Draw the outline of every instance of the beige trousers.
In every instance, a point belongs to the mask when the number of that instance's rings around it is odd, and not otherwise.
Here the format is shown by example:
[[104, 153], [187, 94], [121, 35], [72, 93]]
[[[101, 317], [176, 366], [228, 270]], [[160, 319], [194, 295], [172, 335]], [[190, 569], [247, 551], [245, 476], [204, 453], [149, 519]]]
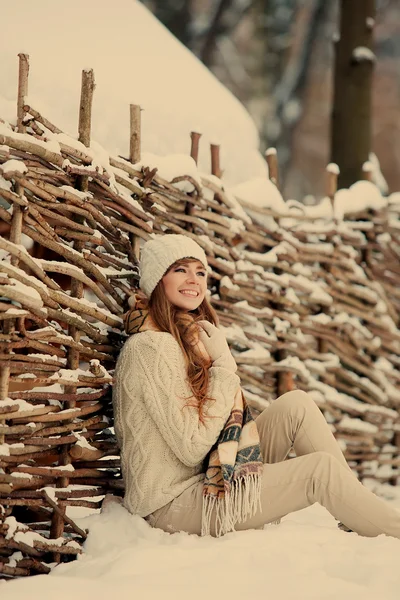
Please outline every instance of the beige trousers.
[[[281, 396], [259, 415], [256, 420], [259, 433], [262, 453], [265, 462], [262, 483], [261, 510], [245, 522], [236, 524], [236, 530], [259, 528], [288, 514], [302, 509], [317, 502], [323, 506], [336, 518], [352, 530], [364, 536], [375, 536], [382, 534], [400, 538], [400, 513], [361, 484], [350, 469], [322, 413], [310, 396], [301, 391], [292, 391]], [[195, 484], [166, 506], [146, 518], [151, 525], [169, 532], [183, 531], [200, 535], [202, 507], [202, 482]], [[285, 461], [292, 447], [297, 457]], [[212, 536], [215, 531], [212, 523]]]

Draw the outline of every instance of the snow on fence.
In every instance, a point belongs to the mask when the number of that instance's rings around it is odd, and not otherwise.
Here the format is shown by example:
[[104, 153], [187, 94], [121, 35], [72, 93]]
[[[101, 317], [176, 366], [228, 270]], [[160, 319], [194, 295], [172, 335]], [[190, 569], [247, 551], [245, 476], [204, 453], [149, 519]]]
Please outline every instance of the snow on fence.
[[[397, 195], [384, 200], [370, 181], [359, 182], [353, 189], [335, 193], [335, 172], [331, 167], [327, 173], [329, 198], [313, 208], [282, 200], [274, 184], [268, 181], [228, 191], [217, 176], [222, 172], [217, 147], [212, 148], [213, 176], [198, 173], [195, 161], [200, 135], [192, 132], [192, 158], [159, 159], [158, 169], [140, 162], [140, 110], [132, 105], [130, 158], [110, 157], [90, 140], [90, 114], [94, 85], [93, 72], [83, 71], [78, 141], [64, 134], [26, 102], [28, 57], [21, 54], [17, 127], [0, 121], [0, 291], [0, 576], [9, 577], [49, 572], [51, 564], [79, 555], [86, 534], [68, 515], [68, 507], [100, 508], [104, 493], [124, 493], [111, 409], [112, 372], [123, 340], [122, 316], [138, 281], [137, 261], [141, 244], [155, 233], [187, 233], [205, 249], [210, 265], [211, 299], [227, 335], [249, 402], [255, 410], [261, 410], [280, 393], [296, 387], [310, 392], [329, 420], [348, 460], [360, 476], [395, 483], [400, 462], [398, 424], [400, 365], [400, 332], [398, 328], [400, 303], [400, 202]], [[269, 151], [270, 177], [277, 184], [276, 155]], [[264, 197], [254, 195], [260, 187], [266, 190]]]

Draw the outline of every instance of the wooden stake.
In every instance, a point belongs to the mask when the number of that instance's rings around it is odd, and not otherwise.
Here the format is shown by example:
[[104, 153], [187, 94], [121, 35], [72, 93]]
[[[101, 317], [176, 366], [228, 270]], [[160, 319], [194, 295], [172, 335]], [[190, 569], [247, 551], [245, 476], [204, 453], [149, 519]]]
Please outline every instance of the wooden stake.
[[198, 162], [199, 145], [199, 141], [200, 139], [202, 134], [195, 132], [192, 131], [190, 135], [191, 137], [191, 148], [190, 155], [194, 160], [197, 166]]
[[340, 172], [339, 167], [334, 163], [329, 163], [326, 168], [326, 196], [328, 196], [333, 204], [334, 199], [337, 189], [337, 184], [338, 176]]
[[[3, 364], [0, 368], [0, 400], [5, 400], [8, 396], [9, 385], [10, 373], [10, 367]], [[6, 336], [10, 333], [10, 328], [14, 328], [14, 324], [5, 322], [3, 326], [3, 332]], [[5, 435], [0, 432], [0, 444], [3, 444], [5, 440]], [[0, 426], [5, 425], [6, 421], [0, 418]]]
[[133, 235], [132, 238], [132, 247], [133, 253], [137, 260], [139, 261], [140, 255], [140, 237], [138, 236]]
[[[269, 178], [279, 190], [279, 173], [276, 149], [274, 148], [270, 148], [265, 151], [265, 156], [268, 166], [269, 174]], [[278, 397], [289, 391], [294, 390], [293, 374], [290, 372], [279, 372], [277, 378], [277, 387]], [[282, 361], [289, 355], [285, 349], [276, 350], [275, 357], [277, 361]]]
[[90, 147], [91, 131], [91, 120], [93, 96], [95, 85], [93, 68], [91, 69], [82, 71], [81, 96], [80, 100], [79, 123], [79, 141], [87, 147]]
[[130, 161], [134, 164], [140, 162], [141, 156], [141, 108], [139, 105], [131, 104], [130, 107], [130, 150], [129, 157]]
[[65, 514], [65, 507], [61, 508], [48, 494], [44, 489], [42, 493], [44, 498], [48, 503], [64, 522], [70, 525], [74, 531], [80, 535], [83, 539], [87, 539], [87, 532], [83, 530], [71, 519]]
[[[141, 158], [141, 107], [138, 105], [130, 104], [130, 141], [129, 160], [134, 164], [140, 162]], [[139, 260], [140, 248], [140, 238], [134, 234], [130, 234], [131, 244], [134, 256]]]
[[[288, 391], [292, 391], [295, 387], [293, 381], [293, 374], [290, 372], [279, 372], [278, 375], [278, 386], [277, 384], [278, 397], [288, 392]], [[284, 350], [278, 350], [278, 360], [282, 360], [287, 357], [287, 352]]]
[[[26, 128], [23, 122], [25, 114], [24, 107], [25, 103], [25, 99], [28, 93], [29, 59], [29, 55], [22, 53], [18, 54], [19, 60], [18, 90], [17, 105], [17, 129], [19, 133], [25, 133]], [[10, 241], [16, 244], [21, 244], [22, 218], [22, 210], [20, 206], [14, 202], [13, 207], [13, 215], [11, 223], [10, 236]], [[4, 400], [8, 396], [10, 373], [10, 366], [2, 366], [0, 370], [0, 400]], [[15, 327], [15, 320], [11, 319], [10, 321], [4, 324], [4, 334], [11, 335]], [[16, 191], [19, 196], [23, 196], [23, 190], [18, 182], [16, 185]], [[18, 266], [19, 260], [16, 256], [11, 256], [11, 265]], [[4, 443], [5, 438], [4, 434], [0, 434], [0, 444]], [[5, 420], [0, 420], [0, 425], [5, 424]]]
[[373, 182], [373, 166], [371, 162], [370, 161], [366, 161], [362, 166], [362, 171], [363, 179], [367, 181]]
[[220, 166], [220, 145], [214, 144], [210, 144], [211, 154], [211, 170], [212, 174], [221, 179], [222, 173]]
[[17, 129], [19, 133], [25, 133], [26, 129], [25, 124], [24, 126], [23, 121], [25, 114], [24, 108], [25, 102], [28, 92], [29, 61], [29, 55], [21, 53], [18, 54], [19, 60], [19, 69], [18, 88], [17, 111]]
[[[90, 147], [91, 137], [91, 120], [94, 88], [95, 89], [94, 73], [92, 69], [82, 71], [82, 78], [78, 129], [79, 133], [79, 141], [87, 147]], [[60, 507], [53, 512], [50, 535], [53, 539], [62, 536], [64, 530], [65, 514], [65, 507]], [[67, 356], [67, 368], [73, 370], [79, 368], [79, 352], [76, 348], [70, 347]], [[76, 298], [83, 298], [83, 283], [73, 277], [71, 280], [71, 297]], [[69, 454], [69, 445], [64, 445], [61, 453], [60, 460], [61, 465], [66, 465], [71, 463], [71, 458]], [[77, 183], [77, 187], [82, 191], [88, 191], [88, 176], [79, 176]], [[80, 340], [80, 331], [72, 325], [68, 325], [68, 333], [78, 344]], [[56, 487], [66, 487], [70, 484], [68, 477], [59, 477], [56, 483]], [[65, 394], [74, 393], [76, 390], [76, 386], [65, 386]], [[75, 250], [81, 251], [84, 243], [78, 240], [73, 246]], [[66, 401], [67, 408], [74, 408], [76, 404], [75, 400]], [[60, 562], [61, 558], [60, 553], [54, 553], [54, 562]], [[77, 222], [83, 222], [82, 218], [76, 217]]]
[[279, 188], [279, 173], [277, 157], [276, 150], [275, 148], [268, 148], [265, 153], [265, 157], [268, 165], [269, 173], [269, 179], [274, 183], [277, 188]]

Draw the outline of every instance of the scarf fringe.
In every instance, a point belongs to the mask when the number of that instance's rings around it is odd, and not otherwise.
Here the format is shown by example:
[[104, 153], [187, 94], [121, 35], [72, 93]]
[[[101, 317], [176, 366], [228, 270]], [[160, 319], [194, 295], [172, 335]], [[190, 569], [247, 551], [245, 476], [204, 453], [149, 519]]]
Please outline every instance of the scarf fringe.
[[210, 535], [211, 527], [211, 521], [214, 510], [215, 512], [215, 536], [219, 537], [227, 533], [235, 530], [235, 524], [239, 522], [243, 522], [247, 519], [253, 517], [257, 510], [261, 510], [261, 490], [262, 478], [261, 474], [252, 473], [232, 481], [230, 492], [225, 492], [223, 497], [218, 497], [211, 495], [203, 495], [202, 520], [201, 536]]

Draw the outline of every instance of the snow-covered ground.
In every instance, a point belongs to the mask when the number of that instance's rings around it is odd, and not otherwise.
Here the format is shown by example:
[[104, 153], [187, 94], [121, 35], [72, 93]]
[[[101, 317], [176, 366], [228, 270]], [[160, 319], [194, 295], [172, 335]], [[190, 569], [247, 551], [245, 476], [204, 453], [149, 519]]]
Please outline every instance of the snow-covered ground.
[[[131, 515], [119, 505], [109, 505], [103, 514], [91, 515], [78, 520], [79, 525], [91, 528], [85, 547], [86, 553], [77, 561], [56, 567], [50, 574], [0, 584], [0, 597], [6, 600], [20, 600], [27, 597], [37, 600], [99, 600], [107, 599], [130, 600], [137, 598], [172, 600], [200, 600], [206, 597], [234, 600], [254, 599], [289, 600], [398, 600], [400, 585], [400, 541], [389, 537], [365, 538], [339, 530], [334, 519], [319, 504], [289, 515], [278, 525], [269, 525], [265, 529], [231, 533], [220, 539], [202, 538], [181, 533], [171, 535], [150, 527], [143, 519]], [[386, 491], [396, 495], [392, 501], [400, 510], [400, 489], [386, 487]]]
[[258, 151], [258, 136], [255, 125], [242, 105], [208, 70], [197, 58], [169, 33], [138, 0], [69, 0], [65, 2], [50, 0], [18, 0], [1, 7], [0, 118], [15, 122], [18, 66], [18, 52], [30, 54], [30, 69], [28, 103], [68, 134], [77, 135], [81, 74], [82, 69], [94, 68], [96, 87], [94, 99], [92, 137], [111, 153], [127, 156], [129, 145], [129, 104], [134, 103], [142, 106], [142, 150], [161, 155], [190, 152], [190, 132], [194, 130], [203, 133], [200, 144], [199, 166], [205, 172], [210, 172], [210, 142], [221, 144], [222, 156], [221, 164], [226, 182], [234, 184], [266, 173], [265, 161]]

